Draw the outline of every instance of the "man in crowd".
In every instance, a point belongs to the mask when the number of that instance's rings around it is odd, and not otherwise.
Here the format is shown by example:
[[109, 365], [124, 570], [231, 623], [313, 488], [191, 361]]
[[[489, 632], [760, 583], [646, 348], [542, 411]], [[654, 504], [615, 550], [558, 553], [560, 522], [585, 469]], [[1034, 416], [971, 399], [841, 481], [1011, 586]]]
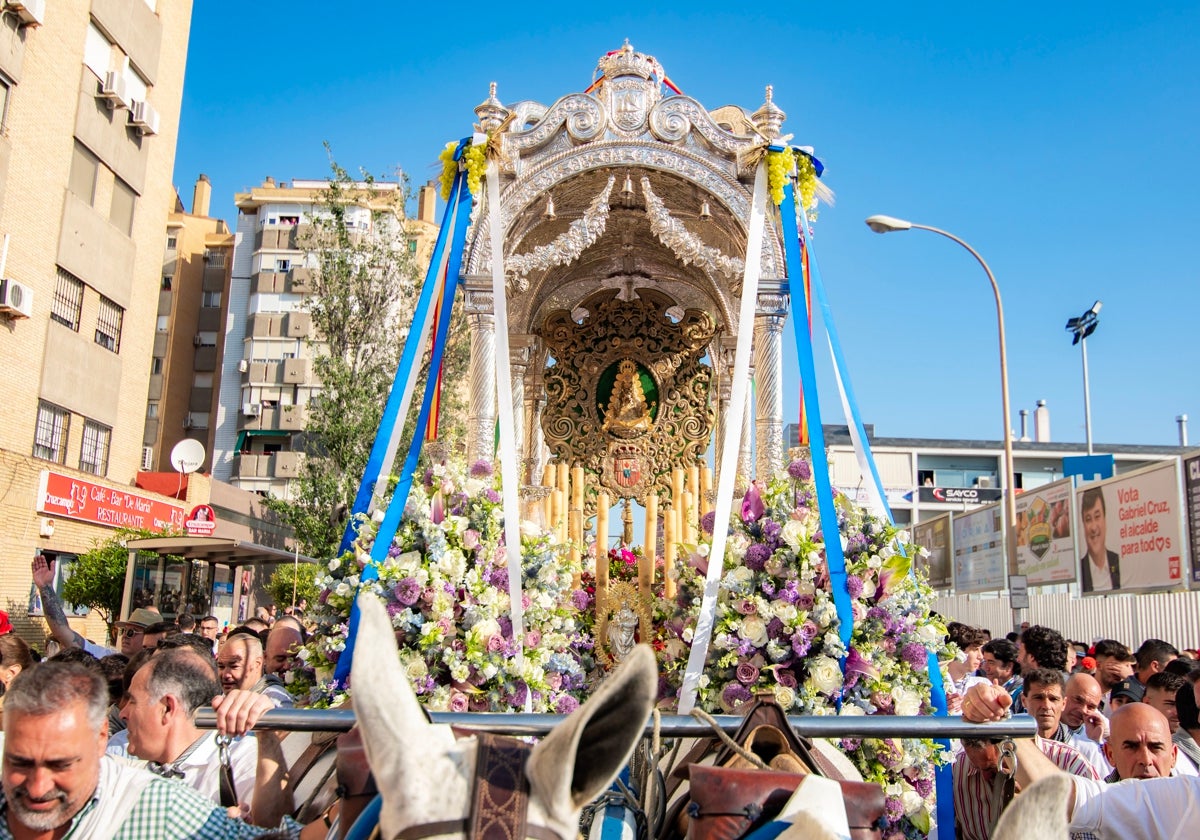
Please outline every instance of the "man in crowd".
[[1065, 703], [1064, 694], [1065, 682], [1063, 672], [1047, 668], [1040, 668], [1027, 672], [1024, 676], [1023, 698], [1027, 712], [1037, 723], [1038, 735], [1044, 738], [1066, 743], [1069, 736], [1068, 728], [1060, 721]]
[[281, 680], [273, 674], [264, 674], [264, 654], [261, 639], [249, 633], [237, 632], [231, 634], [221, 646], [217, 656], [217, 667], [222, 688], [227, 694], [235, 689], [240, 689], [266, 695], [279, 707], [291, 707], [293, 702]]
[[[1196, 832], [1196, 816], [1200, 811], [1200, 777], [1179, 776], [1109, 785], [1075, 776], [1066, 803], [1072, 832], [1088, 832], [1102, 840], [1137, 840], [1145, 839], [1183, 840], [1194, 837]], [[971, 688], [964, 703], [964, 719], [977, 723], [1002, 720], [1011, 704], [1010, 697], [998, 687], [980, 685]], [[1025, 789], [1039, 779], [1060, 771], [1030, 739], [1016, 739], [1017, 783]], [[1135, 716], [1141, 708], [1158, 715], [1164, 730], [1167, 725], [1161, 715], [1142, 703], [1130, 707]], [[1134, 743], [1127, 749], [1122, 746], [1122, 762], [1140, 744]], [[1114, 713], [1112, 738], [1116, 738], [1117, 719]], [[1200, 696], [1200, 688], [1193, 684], [1193, 693]]]
[[1100, 708], [1107, 717], [1111, 712], [1109, 706], [1110, 692], [1119, 683], [1133, 675], [1134, 657], [1125, 645], [1115, 640], [1107, 639], [1098, 642], [1094, 645], [1093, 654], [1097, 664], [1095, 675], [1101, 686], [1104, 693]]
[[216, 616], [210, 615], [206, 615], [198, 622], [199, 635], [209, 640], [211, 647], [211, 652], [215, 655], [218, 646], [217, 639], [220, 627], [220, 623]]
[[306, 632], [299, 620], [288, 614], [278, 618], [269, 632], [265, 647], [266, 671], [283, 679], [295, 660], [296, 652], [306, 641]]
[[1103, 694], [1099, 682], [1089, 674], [1080, 672], [1072, 675], [1066, 682], [1062, 720], [1070, 734], [1067, 742], [1080, 751], [1102, 777], [1113, 770], [1104, 756], [1101, 745], [1108, 735], [1108, 719], [1098, 711]]
[[[1152, 675], [1148, 678], [1143, 702], [1159, 711], [1167, 720], [1173, 744], [1177, 742], [1175, 736], [1179, 729], [1181, 720], [1177, 706], [1177, 693], [1183, 688], [1190, 687], [1187, 679], [1180, 674], [1164, 671]], [[1176, 770], [1179, 774], [1190, 775], [1197, 775], [1199, 771], [1195, 762], [1185, 753], [1181, 751], [1176, 756]]]
[[[1066, 671], [1067, 645], [1065, 638], [1058, 632], [1050, 628], [1038, 625], [1034, 625], [1023, 630], [1017, 645], [1018, 651], [1018, 661], [1023, 675], [1037, 668], [1050, 668], [1062, 671]], [[1023, 695], [1019, 693], [1015, 699], [1014, 710], [1025, 711]]]
[[1110, 718], [1118, 709], [1130, 703], [1141, 703], [1144, 697], [1144, 689], [1134, 678], [1130, 677], [1118, 683], [1109, 694], [1109, 712]]
[[160, 641], [170, 635], [179, 633], [179, 629], [177, 624], [173, 622], [160, 620], [146, 626], [143, 632], [142, 643], [143, 649], [156, 649]]
[[983, 646], [983, 669], [986, 676], [994, 684], [1002, 686], [1014, 699], [1021, 692], [1022, 680], [1017, 663], [1018, 649], [1015, 644], [1003, 638], [993, 639]]
[[94, 643], [70, 628], [61, 600], [53, 587], [55, 576], [54, 562], [39, 554], [33, 559], [32, 570], [33, 581], [41, 597], [44, 615], [53, 637], [64, 647], [79, 647], [98, 658], [118, 652], [130, 657], [142, 649], [144, 632], [146, 627], [162, 620], [162, 616], [155, 610], [144, 608], [135, 609], [127, 620], [114, 623], [119, 635], [120, 651]]
[[1172, 775], [1176, 764], [1176, 751], [1166, 719], [1160, 712], [1144, 703], [1130, 703], [1116, 710], [1112, 715], [1110, 736], [1104, 745], [1105, 756], [1115, 770], [1104, 780], [1111, 783], [1127, 779], [1143, 779], [1162, 778]]
[[[238, 840], [262, 836], [265, 830], [227, 816], [224, 809], [205, 799], [188, 786], [118, 762], [104, 755], [107, 738], [106, 713], [108, 693], [103, 676], [96, 670], [71, 662], [47, 662], [18, 676], [5, 695], [5, 735], [0, 813], [0, 838], [111, 838], [115, 840]], [[231, 735], [243, 735], [254, 715], [246, 715], [247, 696], [214, 698], [220, 730]], [[288, 824], [286, 836], [297, 837], [295, 824]]]
[[1157, 639], [1148, 639], [1141, 644], [1134, 656], [1136, 670], [1133, 676], [1144, 689], [1150, 676], [1163, 671], [1167, 665], [1178, 657], [1178, 650], [1170, 643]]

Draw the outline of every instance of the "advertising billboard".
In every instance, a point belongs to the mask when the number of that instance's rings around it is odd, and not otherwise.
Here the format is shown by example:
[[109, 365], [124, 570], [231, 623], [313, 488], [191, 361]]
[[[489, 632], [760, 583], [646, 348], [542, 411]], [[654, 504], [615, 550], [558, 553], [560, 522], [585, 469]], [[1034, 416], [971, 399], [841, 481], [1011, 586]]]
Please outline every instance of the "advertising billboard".
[[953, 581], [951, 569], [951, 514], [948, 512], [927, 520], [923, 520], [911, 526], [914, 543], [927, 551], [927, 557], [918, 556], [915, 561], [917, 568], [922, 569], [926, 572], [930, 586], [938, 590], [947, 590], [951, 588]]
[[1015, 504], [1017, 516], [1016, 539], [1016, 558], [1017, 574], [1026, 576], [1031, 586], [1071, 582], [1076, 580], [1076, 555], [1074, 535], [1073, 484], [1071, 477], [1024, 492], [1016, 497]]
[[1185, 517], [1188, 528], [1190, 554], [1191, 580], [1200, 583], [1200, 453], [1195, 453], [1183, 458], [1183, 472], [1185, 492]]
[[1003, 539], [1003, 516], [1002, 505], [997, 503], [971, 511], [954, 515], [952, 521], [952, 547], [954, 587], [956, 594], [999, 591], [1006, 589], [1006, 563]]
[[1186, 582], [1184, 566], [1186, 547], [1183, 537], [1183, 509], [1177, 460], [1172, 460], [1102, 481], [1083, 484], [1075, 490], [1078, 522], [1077, 546], [1080, 587], [1083, 594], [1102, 594], [1183, 588]]

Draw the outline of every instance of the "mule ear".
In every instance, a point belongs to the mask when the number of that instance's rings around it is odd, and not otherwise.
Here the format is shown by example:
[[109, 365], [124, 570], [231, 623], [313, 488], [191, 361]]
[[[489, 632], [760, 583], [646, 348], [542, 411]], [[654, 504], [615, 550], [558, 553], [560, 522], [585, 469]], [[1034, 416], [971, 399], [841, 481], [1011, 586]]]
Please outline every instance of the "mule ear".
[[439, 738], [445, 728], [431, 727], [401, 667], [393, 627], [382, 602], [372, 594], [362, 593], [357, 600], [360, 615], [357, 640], [351, 669], [353, 705], [370, 764], [383, 791], [388, 780], [378, 777], [392, 773], [403, 773], [421, 762], [420, 756], [445, 749], [444, 741], [453, 739], [448, 730]]
[[1069, 776], [1064, 773], [1054, 773], [1035, 782], [1006, 808], [992, 836], [994, 840], [1028, 840], [1033, 837], [1039, 840], [1068, 840], [1068, 803], [1074, 788]]
[[554, 818], [569, 822], [583, 805], [593, 800], [607, 788], [627, 762], [644, 731], [657, 692], [657, 670], [653, 652], [648, 645], [638, 645], [591, 698], [544, 738], [534, 749], [525, 769], [532, 789], [538, 793]]

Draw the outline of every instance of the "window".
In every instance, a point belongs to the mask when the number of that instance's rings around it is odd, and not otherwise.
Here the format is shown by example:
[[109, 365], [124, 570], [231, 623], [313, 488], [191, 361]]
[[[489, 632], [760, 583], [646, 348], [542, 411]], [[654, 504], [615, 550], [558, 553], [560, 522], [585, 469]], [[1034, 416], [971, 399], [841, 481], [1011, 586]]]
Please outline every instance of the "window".
[[99, 163], [97, 158], [77, 141], [74, 146], [68, 184], [69, 190], [90, 205], [94, 204]]
[[218, 291], [206, 291], [202, 293], [202, 307], [209, 308], [220, 308], [221, 302], [222, 292]]
[[162, 374], [164, 362], [164, 357], [152, 357], [152, 366], [151, 371], [152, 375], [158, 375]]
[[52, 306], [51, 319], [75, 331], [79, 330], [84, 288], [82, 281], [60, 268], [57, 271], [56, 286]]
[[149, 401], [147, 404], [147, 411], [146, 415], [148, 419], [156, 419], [159, 415], [159, 401]]
[[102, 425], [91, 420], [85, 420], [79, 466], [80, 470], [102, 476], [106, 474], [111, 434], [111, 428]]
[[191, 422], [191, 427], [197, 429], [207, 429], [209, 426], [209, 412], [191, 412], [188, 416]]
[[136, 198], [136, 192], [119, 178], [115, 178], [109, 217], [111, 223], [127, 236], [131, 234]]
[[213, 373], [209, 372], [198, 372], [194, 374], [193, 381], [193, 387], [198, 388], [211, 388], [213, 385]]
[[112, 59], [113, 45], [93, 22], [89, 22], [85, 44], [84, 63], [97, 76], [100, 81], [104, 80], [108, 71], [112, 68]]
[[34, 457], [65, 464], [65, 455], [70, 418], [70, 414], [67, 410], [44, 401], [39, 401], [33, 452]]
[[161, 315], [157, 316], [156, 329], [157, 333], [167, 333], [169, 330], [170, 315]]
[[409, 239], [407, 243], [408, 251], [409, 254], [414, 255], [417, 253], [418, 244], [417, 240], [413, 239]]
[[280, 273], [286, 273], [291, 268], [291, 260], [279, 258], [276, 261], [276, 271]]
[[95, 336], [96, 343], [115, 353], [119, 352], [124, 309], [106, 297], [101, 296]]
[[173, 276], [164, 275], [162, 279], [161, 289], [169, 292], [172, 288], [173, 280]]
[[279, 224], [287, 226], [295, 226], [299, 224], [299, 215], [281, 215], [279, 218]]
[[5, 77], [0, 74], [0, 134], [5, 134], [7, 130], [7, 108], [9, 100], [11, 88], [11, 82]]
[[217, 344], [217, 331], [202, 331], [196, 334], [198, 341], [196, 346], [205, 347], [215, 347]]
[[166, 246], [168, 250], [177, 250], [177, 236], [173, 234], [168, 236], [167, 241], [167, 246]]

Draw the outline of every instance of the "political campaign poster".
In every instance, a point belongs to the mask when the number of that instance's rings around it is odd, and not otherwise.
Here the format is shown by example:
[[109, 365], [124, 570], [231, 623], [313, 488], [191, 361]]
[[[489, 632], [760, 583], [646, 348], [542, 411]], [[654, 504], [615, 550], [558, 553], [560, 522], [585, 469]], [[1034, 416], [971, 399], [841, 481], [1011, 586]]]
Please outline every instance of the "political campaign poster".
[[950, 512], [911, 525], [914, 543], [926, 550], [927, 556], [919, 555], [916, 559], [916, 566], [926, 572], [930, 586], [936, 590], [949, 590], [953, 583], [951, 568], [951, 514]]
[[1082, 484], [1076, 489], [1077, 543], [1080, 589], [1083, 594], [1106, 594], [1183, 588], [1186, 582], [1185, 562], [1187, 549], [1183, 535], [1183, 503], [1177, 461], [1171, 460], [1106, 480]]
[[1073, 522], [1073, 482], [1070, 477], [1022, 493], [1015, 498], [1017, 522], [1015, 539], [1017, 573], [1027, 577], [1029, 585], [1035, 586], [1076, 581], [1076, 555]]
[[1191, 576], [1192, 582], [1200, 582], [1200, 451], [1183, 457], [1183, 472], [1185, 492], [1185, 517], [1188, 528], [1190, 555]]
[[952, 519], [952, 548], [954, 589], [956, 594], [1000, 591], [1006, 588], [1006, 562], [1003, 538], [1003, 513], [1001, 504], [997, 503], [971, 511], [954, 515]]

